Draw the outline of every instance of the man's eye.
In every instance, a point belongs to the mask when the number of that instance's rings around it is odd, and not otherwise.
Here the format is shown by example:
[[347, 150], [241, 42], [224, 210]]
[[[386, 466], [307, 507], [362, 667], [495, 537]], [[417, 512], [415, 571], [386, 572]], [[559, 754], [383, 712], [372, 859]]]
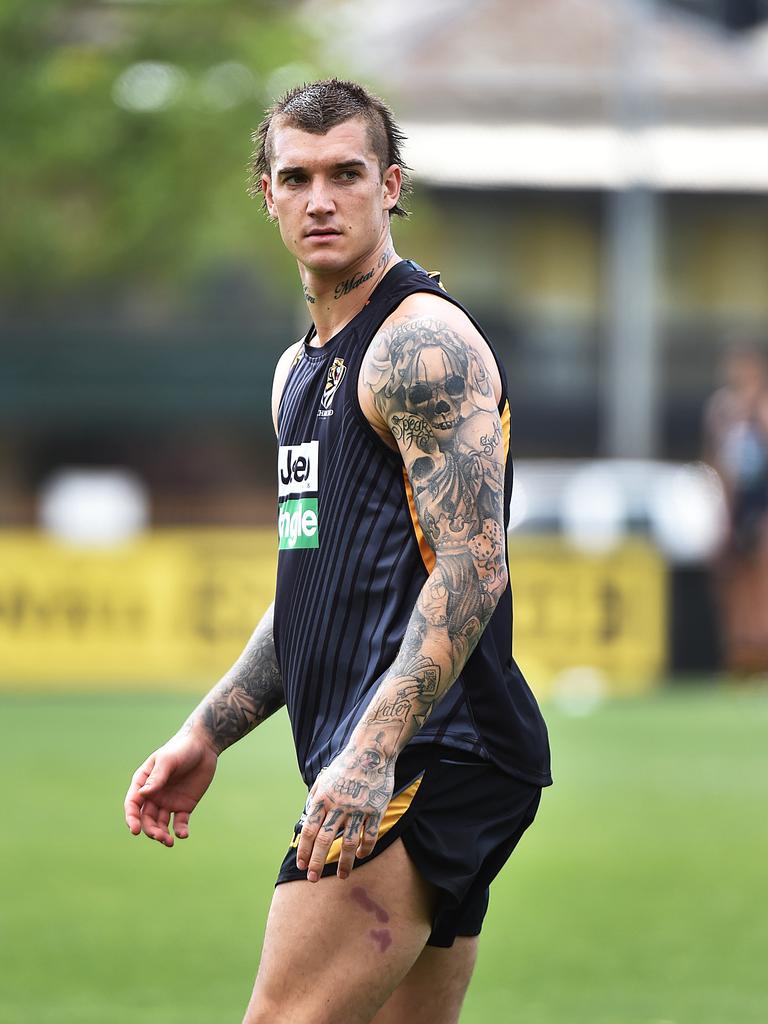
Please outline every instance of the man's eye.
[[304, 180], [302, 176], [298, 175], [291, 175], [283, 179], [285, 184], [290, 185], [300, 184]]
[[346, 180], [353, 180], [359, 176], [357, 171], [352, 170], [348, 170], [341, 173], [341, 177]]

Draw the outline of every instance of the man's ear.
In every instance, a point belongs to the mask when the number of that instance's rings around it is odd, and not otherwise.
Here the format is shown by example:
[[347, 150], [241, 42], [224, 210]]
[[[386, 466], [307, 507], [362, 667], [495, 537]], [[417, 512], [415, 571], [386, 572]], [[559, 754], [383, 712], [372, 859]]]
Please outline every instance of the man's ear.
[[384, 207], [385, 210], [390, 210], [396, 205], [399, 199], [402, 185], [402, 171], [400, 165], [394, 164], [385, 170], [382, 176]]
[[261, 189], [263, 193], [270, 218], [276, 220], [277, 216], [271, 184], [271, 177], [268, 175], [263, 175], [261, 181]]

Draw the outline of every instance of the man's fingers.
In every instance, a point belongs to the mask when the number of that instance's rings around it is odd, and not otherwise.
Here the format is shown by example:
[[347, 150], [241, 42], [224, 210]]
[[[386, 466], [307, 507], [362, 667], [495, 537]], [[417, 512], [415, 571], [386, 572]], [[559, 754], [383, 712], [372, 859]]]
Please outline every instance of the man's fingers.
[[340, 879], [346, 879], [352, 870], [357, 849], [360, 841], [360, 837], [364, 816], [361, 812], [356, 812], [350, 815], [342, 840], [340, 857], [337, 870], [337, 874]]
[[145, 800], [141, 809], [141, 831], [150, 838], [155, 838], [155, 831], [157, 828], [158, 808], [155, 803], [149, 800]]
[[378, 837], [380, 819], [378, 816], [375, 818], [369, 818], [361, 839], [357, 848], [356, 855], [359, 860], [370, 855], [373, 850]]
[[313, 805], [308, 798], [305, 810], [305, 815], [301, 830], [297, 853], [297, 868], [302, 871], [308, 868], [314, 844], [321, 825], [326, 817], [325, 804], [321, 801], [315, 801]]
[[167, 757], [163, 757], [162, 760], [155, 761], [144, 783], [140, 787], [138, 791], [140, 795], [144, 796], [156, 792], [165, 785], [171, 773], [172, 767]]
[[126, 804], [125, 815], [125, 821], [132, 835], [139, 835], [141, 831], [140, 815], [138, 805], [136, 808], [130, 807]]
[[144, 784], [154, 765], [154, 754], [134, 772], [131, 782], [124, 801], [124, 810], [125, 820], [132, 834], [137, 835], [141, 833], [141, 822], [140, 818], [143, 799], [139, 794], [139, 790]]
[[174, 839], [169, 829], [169, 825], [171, 813], [168, 808], [162, 807], [158, 810], [157, 827], [154, 837], [165, 845], [169, 847], [173, 845]]
[[141, 831], [141, 822], [140, 818], [141, 808], [141, 802], [132, 796], [130, 790], [124, 801], [124, 815], [125, 821], [130, 831], [134, 835], [139, 835]]
[[314, 882], [320, 878], [331, 846], [338, 833], [344, 828], [345, 820], [345, 815], [339, 808], [333, 808], [327, 815], [321, 826], [316, 832], [311, 854], [308, 865], [307, 876], [308, 880]]
[[190, 814], [189, 812], [177, 811], [174, 815], [173, 827], [175, 835], [180, 839], [188, 838], [189, 834], [189, 822]]

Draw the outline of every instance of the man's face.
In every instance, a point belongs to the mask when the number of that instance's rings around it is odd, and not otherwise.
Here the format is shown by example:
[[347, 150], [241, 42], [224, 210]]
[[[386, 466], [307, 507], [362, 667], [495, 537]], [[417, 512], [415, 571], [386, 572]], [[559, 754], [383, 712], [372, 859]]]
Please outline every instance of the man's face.
[[759, 357], [749, 352], [734, 352], [727, 356], [725, 362], [725, 379], [730, 388], [741, 393], [745, 396], [752, 396], [760, 393], [765, 384], [765, 372], [762, 362]]
[[262, 177], [262, 186], [270, 215], [277, 220], [284, 244], [299, 262], [315, 273], [335, 274], [354, 264], [374, 250], [387, 229], [389, 210], [398, 202], [401, 180], [400, 167], [392, 166], [382, 176], [377, 159], [371, 148], [366, 124], [362, 118], [353, 118], [336, 126], [323, 135], [308, 133], [292, 127], [276, 125], [272, 139], [271, 175]]

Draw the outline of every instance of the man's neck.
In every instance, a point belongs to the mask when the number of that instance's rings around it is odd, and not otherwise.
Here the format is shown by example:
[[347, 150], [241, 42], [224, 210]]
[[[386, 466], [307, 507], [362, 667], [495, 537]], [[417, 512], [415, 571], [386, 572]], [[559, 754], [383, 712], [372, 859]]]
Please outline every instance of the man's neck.
[[299, 266], [305, 299], [317, 333], [310, 344], [322, 346], [350, 322], [365, 305], [373, 291], [387, 271], [400, 260], [395, 251], [389, 233], [375, 250], [337, 275], [326, 276], [313, 274], [309, 269]]

